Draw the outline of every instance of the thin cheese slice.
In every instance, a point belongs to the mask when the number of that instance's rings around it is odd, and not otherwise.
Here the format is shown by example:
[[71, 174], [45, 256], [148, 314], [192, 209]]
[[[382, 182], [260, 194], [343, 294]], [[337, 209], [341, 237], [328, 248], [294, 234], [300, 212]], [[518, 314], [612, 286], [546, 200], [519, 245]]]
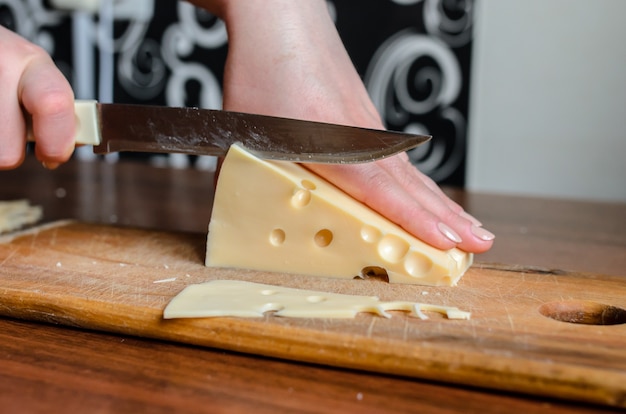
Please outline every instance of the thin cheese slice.
[[25, 226], [33, 224], [42, 219], [43, 211], [41, 206], [31, 206], [28, 200], [14, 200], [12, 201], [0, 201], [0, 234], [17, 230]]
[[292, 288], [234, 280], [217, 280], [188, 286], [170, 301], [164, 311], [164, 319], [234, 316], [241, 317], [262, 317], [265, 312], [275, 312], [275, 316], [299, 318], [354, 318], [358, 312], [370, 312], [388, 318], [392, 316], [386, 311], [394, 310], [409, 311], [410, 315], [423, 319], [428, 319], [422, 311], [434, 311], [444, 314], [450, 319], [469, 319], [471, 314], [454, 307], [440, 306], [402, 301], [382, 302], [376, 297], [340, 294]]
[[234, 144], [225, 158], [219, 177], [207, 240], [206, 265], [213, 267], [230, 267], [340, 278], [353, 278], [361, 274], [364, 269], [384, 268], [390, 282], [432, 285], [455, 285], [472, 262], [473, 256], [458, 249], [442, 251], [428, 245], [318, 176], [298, 164], [287, 162], [261, 160]]

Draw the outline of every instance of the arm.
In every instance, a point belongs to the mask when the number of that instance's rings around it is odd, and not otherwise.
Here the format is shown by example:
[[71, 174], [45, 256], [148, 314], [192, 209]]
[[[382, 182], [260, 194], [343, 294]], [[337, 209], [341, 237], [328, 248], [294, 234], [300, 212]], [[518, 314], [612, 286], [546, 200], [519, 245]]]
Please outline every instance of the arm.
[[46, 52], [5, 28], [0, 26], [0, 102], [0, 169], [16, 168], [24, 159], [26, 132], [26, 115], [32, 119], [33, 133], [36, 143], [36, 156], [45, 165], [52, 168], [69, 158], [74, 148], [73, 139], [75, 124], [72, 88]]
[[[195, 0], [196, 4], [208, 9], [226, 22], [229, 34], [229, 49], [224, 78], [224, 109], [265, 114], [373, 128], [384, 128], [380, 118], [340, 39], [323, 0], [294, 1], [290, 0]], [[307, 167], [404, 228], [417, 237], [438, 248], [447, 249], [457, 246], [467, 251], [480, 253], [488, 250], [493, 242], [493, 235], [480, 227], [478, 221], [464, 212], [462, 208], [445, 196], [435, 183], [411, 165], [405, 153], [377, 162], [350, 166], [311, 164]]]

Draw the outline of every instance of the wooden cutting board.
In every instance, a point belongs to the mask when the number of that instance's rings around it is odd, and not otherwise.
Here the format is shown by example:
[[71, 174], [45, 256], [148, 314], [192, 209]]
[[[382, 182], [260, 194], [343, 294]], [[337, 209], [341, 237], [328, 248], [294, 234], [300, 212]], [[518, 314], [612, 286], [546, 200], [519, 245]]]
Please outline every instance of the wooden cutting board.
[[[205, 235], [162, 232], [68, 222], [62, 222], [32, 230], [0, 243], [0, 314], [5, 316], [159, 339], [288, 359], [517, 392], [626, 407], [626, 278], [484, 264], [474, 265], [455, 288], [393, 285], [377, 280], [340, 280], [227, 269], [211, 269], [203, 266]], [[471, 320], [449, 320], [438, 314], [429, 314], [429, 320], [413, 319], [403, 312], [394, 312], [391, 320], [365, 313], [348, 320], [278, 318], [270, 314], [258, 319], [230, 318], [163, 320], [162, 313], [169, 300], [187, 285], [216, 279], [235, 279], [332, 292], [378, 296], [384, 301], [403, 300], [455, 306], [472, 313]], [[579, 324], [553, 319], [561, 314], [568, 320], [577, 319]]]

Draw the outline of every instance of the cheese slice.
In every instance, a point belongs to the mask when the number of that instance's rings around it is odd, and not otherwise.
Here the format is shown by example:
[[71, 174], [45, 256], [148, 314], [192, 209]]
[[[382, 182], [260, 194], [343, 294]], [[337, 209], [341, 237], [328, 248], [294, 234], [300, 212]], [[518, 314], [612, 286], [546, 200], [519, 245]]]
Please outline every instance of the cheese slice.
[[388, 318], [392, 317], [387, 311], [393, 310], [408, 311], [409, 315], [423, 319], [429, 319], [422, 311], [434, 311], [444, 314], [450, 319], [470, 319], [470, 314], [455, 307], [440, 306], [403, 301], [381, 302], [378, 297], [340, 294], [292, 288], [234, 280], [217, 280], [188, 286], [171, 300], [165, 309], [163, 315], [165, 319], [233, 316], [240, 317], [262, 317], [265, 312], [275, 312], [276, 316], [299, 318], [354, 318], [358, 312], [370, 312]]
[[430, 285], [455, 285], [472, 263], [473, 255], [457, 249], [443, 251], [426, 244], [368, 207], [354, 199], [316, 174], [295, 163], [258, 159], [235, 144], [230, 148], [220, 171], [207, 238], [206, 267], [230, 267], [338, 278], [353, 278], [372, 268], [385, 270], [390, 282]]
[[0, 201], [0, 234], [7, 232], [10, 232], [35, 223], [41, 219], [43, 214], [42, 206], [32, 206], [28, 200], [14, 200], [12, 201]]

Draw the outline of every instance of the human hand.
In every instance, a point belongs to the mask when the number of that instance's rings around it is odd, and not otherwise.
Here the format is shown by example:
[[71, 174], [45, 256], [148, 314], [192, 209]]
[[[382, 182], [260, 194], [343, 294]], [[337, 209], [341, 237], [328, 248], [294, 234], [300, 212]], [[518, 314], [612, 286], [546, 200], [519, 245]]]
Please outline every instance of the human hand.
[[[200, 5], [207, 6], [226, 21], [229, 34], [229, 54], [226, 63], [224, 81], [224, 109], [381, 129], [383, 124], [337, 33], [323, 0], [300, 2], [289, 0], [275, 0], [271, 2], [251, 2], [247, 0], [229, 0], [225, 1], [195, 1]], [[427, 243], [441, 249], [457, 247], [469, 252], [482, 253], [492, 246], [494, 236], [482, 228], [477, 220], [464, 212], [462, 208], [447, 197], [432, 180], [417, 170], [410, 162], [405, 153], [387, 159], [370, 163], [351, 165], [309, 164], [305, 166]]]
[[19, 166], [23, 161], [25, 154], [27, 123], [32, 121], [32, 132], [36, 143], [35, 148], [36, 157], [48, 168], [54, 168], [69, 158], [73, 152], [75, 123], [73, 92], [69, 83], [45, 51], [0, 25], [0, 103], [0, 169], [10, 169]]

